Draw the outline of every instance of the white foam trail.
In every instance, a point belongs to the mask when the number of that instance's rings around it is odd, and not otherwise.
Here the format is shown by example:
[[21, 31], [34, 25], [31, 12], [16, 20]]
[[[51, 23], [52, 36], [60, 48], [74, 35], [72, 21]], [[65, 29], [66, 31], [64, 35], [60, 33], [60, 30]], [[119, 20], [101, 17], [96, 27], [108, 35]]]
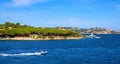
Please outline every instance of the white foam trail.
[[38, 55], [42, 55], [47, 53], [47, 51], [43, 51], [39, 52], [30, 53], [26, 53], [14, 54], [4, 54], [6, 53], [0, 54], [0, 56], [27, 56]]

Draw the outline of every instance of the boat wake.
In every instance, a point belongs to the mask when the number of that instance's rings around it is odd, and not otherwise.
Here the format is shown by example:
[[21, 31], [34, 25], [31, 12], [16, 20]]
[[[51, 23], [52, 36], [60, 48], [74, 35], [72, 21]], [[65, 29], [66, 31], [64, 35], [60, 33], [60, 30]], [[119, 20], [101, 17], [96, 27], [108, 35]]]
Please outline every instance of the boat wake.
[[29, 53], [25, 53], [13, 54], [4, 54], [6, 53], [0, 54], [0, 56], [36, 56], [43, 55], [47, 53], [47, 51], [42, 51], [40, 52]]

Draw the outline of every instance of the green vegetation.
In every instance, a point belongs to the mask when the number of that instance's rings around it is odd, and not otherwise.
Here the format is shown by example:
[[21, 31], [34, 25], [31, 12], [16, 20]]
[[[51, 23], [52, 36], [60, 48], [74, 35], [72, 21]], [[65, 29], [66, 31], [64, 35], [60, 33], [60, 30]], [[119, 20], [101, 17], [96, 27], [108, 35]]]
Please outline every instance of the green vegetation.
[[21, 25], [20, 23], [16, 23], [16, 24], [9, 22], [4, 23], [6, 24], [0, 24], [0, 37], [4, 38], [9, 37], [9, 38], [14, 37], [29, 37], [36, 38], [35, 35], [37, 35], [37, 38], [43, 38], [43, 39], [47, 36], [52, 39], [56, 36], [72, 37], [77, 37], [82, 36], [78, 33], [70, 30], [64, 30], [56, 28], [37, 28], [39, 27], [36, 28], [31, 26], [25, 25]]

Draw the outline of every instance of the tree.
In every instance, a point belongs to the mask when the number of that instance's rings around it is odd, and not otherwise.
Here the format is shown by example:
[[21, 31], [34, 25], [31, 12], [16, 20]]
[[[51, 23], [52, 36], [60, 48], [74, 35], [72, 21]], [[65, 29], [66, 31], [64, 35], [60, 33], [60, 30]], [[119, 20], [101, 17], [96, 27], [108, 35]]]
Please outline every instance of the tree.
[[2, 24], [0, 24], [0, 29], [4, 29], [4, 25]]
[[15, 24], [10, 22], [5, 22], [5, 24], [4, 25], [6, 30], [9, 30], [10, 26], [11, 28], [15, 26]]
[[20, 23], [16, 23], [15, 26], [16, 28], [20, 27]]

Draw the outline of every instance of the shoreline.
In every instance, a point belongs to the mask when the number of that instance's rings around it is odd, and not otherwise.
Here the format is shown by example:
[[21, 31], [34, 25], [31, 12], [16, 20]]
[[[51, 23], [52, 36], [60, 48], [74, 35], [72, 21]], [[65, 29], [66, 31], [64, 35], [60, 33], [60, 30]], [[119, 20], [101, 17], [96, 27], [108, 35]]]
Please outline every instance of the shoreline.
[[36, 39], [28, 37], [16, 37], [18, 38], [14, 37], [16, 38], [0, 38], [0, 40], [75, 40], [85, 38], [83, 37], [74, 37], [62, 38], [56, 38], [52, 39], [48, 38], [42, 39], [40, 38]]

